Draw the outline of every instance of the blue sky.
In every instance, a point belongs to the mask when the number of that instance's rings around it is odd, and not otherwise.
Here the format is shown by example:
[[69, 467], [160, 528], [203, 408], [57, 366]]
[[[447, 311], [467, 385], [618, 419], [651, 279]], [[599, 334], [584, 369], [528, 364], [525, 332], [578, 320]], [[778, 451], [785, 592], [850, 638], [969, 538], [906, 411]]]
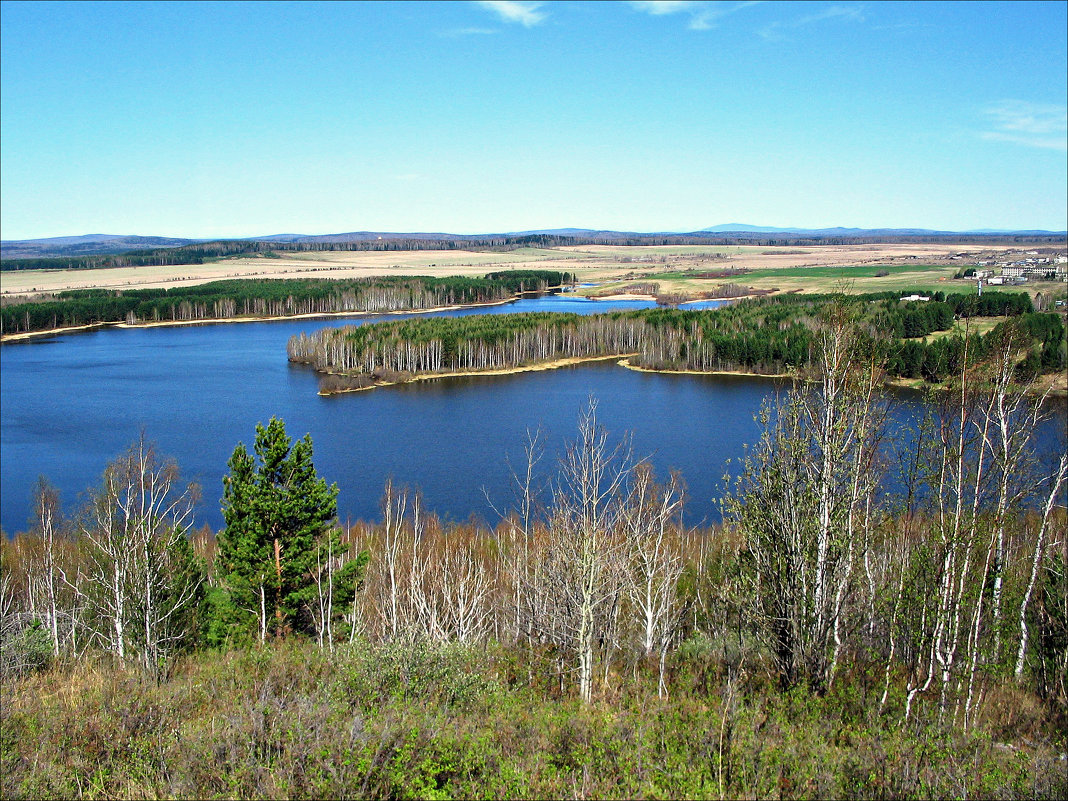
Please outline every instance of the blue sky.
[[564, 227], [683, 232], [727, 222], [788, 226], [1068, 229], [1068, 85], [1068, 3], [695, 2], [45, 3], [0, 3], [0, 232], [5, 239], [100, 233], [212, 237], [367, 230], [477, 233]]

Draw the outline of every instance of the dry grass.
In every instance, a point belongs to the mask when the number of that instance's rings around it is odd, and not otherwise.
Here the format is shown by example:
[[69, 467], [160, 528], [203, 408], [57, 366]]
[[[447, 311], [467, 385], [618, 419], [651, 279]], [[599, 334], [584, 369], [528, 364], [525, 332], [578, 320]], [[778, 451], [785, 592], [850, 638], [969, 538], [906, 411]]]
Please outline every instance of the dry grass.
[[[221, 259], [203, 265], [153, 266], [91, 270], [47, 270], [0, 273], [0, 293], [7, 296], [67, 289], [188, 286], [227, 278], [347, 278], [389, 275], [479, 276], [492, 271], [513, 268], [531, 269], [548, 268], [573, 272], [581, 282], [621, 282], [648, 278], [662, 282], [662, 291], [693, 296], [725, 282], [742, 283], [755, 288], [785, 291], [825, 292], [842, 289], [845, 282], [852, 281], [851, 291], [862, 292], [916, 288], [964, 289], [975, 285], [950, 279], [956, 270], [973, 259], [1011, 251], [1008, 246], [983, 247], [953, 243], [927, 244], [878, 244], [795, 247], [735, 246], [624, 246], [592, 245], [555, 248], [522, 248], [498, 252], [474, 251], [350, 251], [287, 253]], [[724, 279], [704, 279], [684, 275], [689, 272], [719, 271], [744, 268], [749, 273]], [[893, 268], [890, 276], [874, 277], [881, 264]], [[860, 268], [861, 279], [848, 270], [835, 276], [835, 268]], [[949, 255], [967, 253], [964, 259], [950, 262]], [[924, 265], [940, 265], [936, 271]]]
[[[751, 798], [1064, 797], [1065, 779], [1052, 717], [1032, 695], [998, 684], [975, 732], [958, 733], [934, 722], [937, 710], [920, 709], [908, 726], [896, 715], [878, 715], [860, 670], [846, 670], [824, 698], [801, 691], [778, 693], [759, 675], [730, 684], [707, 639], [694, 637], [669, 665], [670, 699], [656, 698], [656, 674], [643, 668], [617, 675], [614, 690], [586, 706], [555, 691], [541, 659], [520, 649], [359, 643], [326, 655], [307, 643], [283, 642], [248, 651], [192, 654], [161, 684], [116, 668], [85, 677], [78, 665], [0, 684], [0, 798], [62, 798]], [[56, 693], [57, 686], [73, 689], [69, 704]]]
[[570, 269], [556, 266], [571, 260], [552, 251], [528, 249], [502, 253], [486, 253], [466, 251], [422, 251], [366, 252], [355, 251], [288, 253], [281, 257], [253, 256], [221, 259], [201, 265], [151, 266], [79, 270], [44, 270], [4, 272], [0, 277], [0, 288], [5, 295], [60, 291], [65, 289], [106, 288], [110, 289], [190, 286], [216, 280], [238, 278], [351, 278], [388, 275], [477, 276], [500, 269], [534, 267], [560, 269]]

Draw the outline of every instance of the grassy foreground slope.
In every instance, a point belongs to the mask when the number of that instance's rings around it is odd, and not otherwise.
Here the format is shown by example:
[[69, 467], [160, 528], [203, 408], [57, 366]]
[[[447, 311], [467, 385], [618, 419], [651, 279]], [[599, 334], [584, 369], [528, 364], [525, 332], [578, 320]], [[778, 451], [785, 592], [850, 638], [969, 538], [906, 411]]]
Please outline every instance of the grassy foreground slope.
[[981, 724], [965, 734], [927, 719], [902, 725], [897, 692], [884, 715], [876, 710], [882, 677], [858, 669], [844, 675], [823, 698], [801, 689], [781, 694], [756, 672], [724, 672], [716, 643], [697, 636], [683, 643], [670, 662], [670, 698], [657, 698], [655, 674], [612, 674], [593, 705], [560, 695], [554, 684], [540, 681], [538, 660], [518, 649], [394, 643], [374, 646], [358, 640], [331, 655], [309, 644], [290, 641], [242, 652], [198, 654], [184, 659], [171, 677], [159, 685], [140, 674], [77, 664], [2, 685], [0, 739], [0, 795], [9, 798], [691, 798], [1055, 798], [1067, 791], [1063, 756], [1051, 745], [1016, 746], [1011, 743], [1042, 741], [1045, 714], [1029, 694], [1001, 689]]

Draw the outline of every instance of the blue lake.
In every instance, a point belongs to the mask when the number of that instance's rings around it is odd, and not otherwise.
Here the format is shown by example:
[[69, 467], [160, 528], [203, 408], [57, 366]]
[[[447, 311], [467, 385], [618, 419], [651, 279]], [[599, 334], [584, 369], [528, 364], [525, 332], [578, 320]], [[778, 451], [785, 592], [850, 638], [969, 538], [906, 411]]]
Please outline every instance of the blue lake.
[[[2, 527], [9, 534], [27, 528], [32, 484], [43, 473], [59, 488], [66, 513], [75, 513], [107, 464], [144, 433], [162, 453], [176, 458], [185, 478], [203, 487], [195, 524], [223, 527], [219, 503], [227, 460], [239, 440], [252, 447], [255, 424], [282, 417], [292, 438], [311, 433], [319, 474], [340, 487], [338, 503], [340, 520], [379, 519], [378, 503], [387, 477], [421, 490], [427, 508], [450, 520], [465, 520], [473, 514], [492, 523], [513, 502], [511, 472], [522, 469], [527, 432], [541, 429], [546, 451], [541, 467], [548, 474], [576, 432], [578, 417], [592, 395], [598, 402], [598, 418], [616, 441], [630, 432], [635, 456], [649, 457], [660, 475], [679, 469], [688, 488], [686, 519], [691, 525], [718, 520], [724, 473], [761, 434], [753, 417], [763, 401], [785, 387], [765, 378], [641, 374], [606, 362], [505, 376], [445, 379], [327, 397], [317, 395], [318, 377], [310, 368], [288, 364], [285, 347], [290, 335], [330, 326], [400, 317], [360, 317], [175, 327], [102, 330], [44, 338], [0, 347], [0, 467], [2, 471]], [[541, 310], [589, 313], [651, 305], [640, 302], [594, 302], [555, 296], [445, 315]], [[916, 396], [901, 396], [900, 415], [919, 408]]]

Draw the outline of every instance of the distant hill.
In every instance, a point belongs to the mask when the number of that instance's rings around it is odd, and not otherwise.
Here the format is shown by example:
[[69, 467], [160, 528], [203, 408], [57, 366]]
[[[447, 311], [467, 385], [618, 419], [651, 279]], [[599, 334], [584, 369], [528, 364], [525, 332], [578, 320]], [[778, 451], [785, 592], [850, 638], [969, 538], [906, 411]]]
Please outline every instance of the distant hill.
[[[0, 242], [0, 255], [10, 269], [58, 267], [117, 266], [121, 256], [124, 264], [170, 263], [197, 263], [188, 251], [198, 253], [197, 259], [271, 250], [345, 249], [346, 244], [357, 250], [430, 249], [465, 247], [539, 246], [544, 247], [585, 244], [652, 245], [685, 244], [805, 244], [892, 241], [935, 241], [954, 238], [978, 243], [995, 239], [1064, 239], [1067, 232], [1002, 230], [987, 229], [959, 232], [924, 229], [869, 229], [838, 227], [815, 229], [776, 227], [729, 223], [689, 232], [634, 232], [574, 228], [540, 229], [506, 233], [458, 234], [435, 232], [385, 232], [363, 231], [314, 235], [288, 233], [230, 239], [196, 239], [148, 236], [95, 234]], [[171, 256], [154, 253], [161, 250], [178, 254], [173, 262]], [[115, 257], [109, 261], [95, 257]]]
[[89, 235], [56, 237], [28, 240], [7, 240], [0, 243], [0, 256], [4, 259], [65, 257], [121, 253], [130, 251], [177, 247], [206, 240], [167, 237], [124, 235], [90, 234]]

